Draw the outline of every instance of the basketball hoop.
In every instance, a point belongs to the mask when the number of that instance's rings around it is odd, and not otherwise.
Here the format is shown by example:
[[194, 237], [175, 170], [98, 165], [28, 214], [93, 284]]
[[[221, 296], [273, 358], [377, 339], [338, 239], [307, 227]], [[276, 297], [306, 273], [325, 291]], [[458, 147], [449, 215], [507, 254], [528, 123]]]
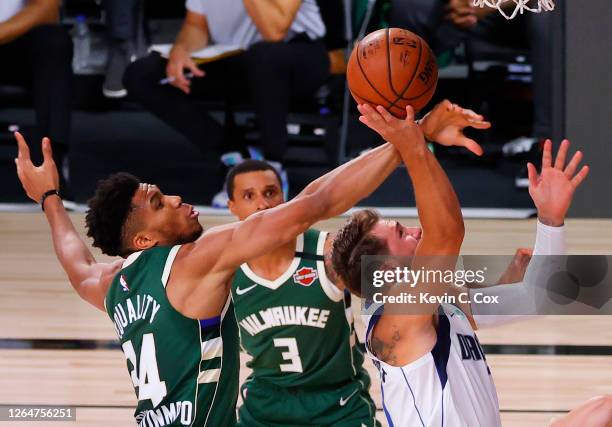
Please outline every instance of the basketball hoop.
[[[509, 20], [514, 19], [518, 13], [522, 14], [526, 11], [536, 13], [553, 11], [555, 7], [554, 0], [537, 0], [538, 5], [535, 7], [530, 7], [529, 2], [535, 2], [536, 0], [473, 0], [473, 5], [476, 7], [486, 7], [497, 8], [504, 17]], [[516, 5], [514, 9], [510, 14], [503, 9], [503, 5], [508, 2], [512, 2]]]

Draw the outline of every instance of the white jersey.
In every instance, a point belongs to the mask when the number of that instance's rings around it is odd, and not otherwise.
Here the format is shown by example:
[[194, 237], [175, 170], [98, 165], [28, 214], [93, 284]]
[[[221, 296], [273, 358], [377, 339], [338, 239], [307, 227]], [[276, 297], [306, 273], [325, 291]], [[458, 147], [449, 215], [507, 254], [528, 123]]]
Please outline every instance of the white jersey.
[[392, 366], [378, 359], [371, 349], [371, 335], [384, 306], [370, 307], [374, 314], [364, 315], [364, 321], [367, 326], [366, 339], [367, 352], [377, 368], [381, 384], [383, 408], [389, 427], [492, 427], [501, 426], [496, 389], [482, 349], [473, 329], [466, 316], [459, 308], [449, 304], [441, 304], [436, 344], [430, 352], [413, 362], [401, 367]]

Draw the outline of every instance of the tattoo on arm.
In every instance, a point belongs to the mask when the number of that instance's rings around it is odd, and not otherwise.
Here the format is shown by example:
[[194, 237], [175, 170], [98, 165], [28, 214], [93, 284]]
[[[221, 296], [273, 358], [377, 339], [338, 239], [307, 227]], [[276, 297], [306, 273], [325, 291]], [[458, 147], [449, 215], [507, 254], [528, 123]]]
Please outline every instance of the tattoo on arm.
[[372, 337], [371, 344], [371, 349], [376, 356], [383, 361], [391, 365], [395, 365], [397, 361], [397, 355], [395, 352], [395, 348], [401, 337], [399, 330], [397, 326], [393, 325], [393, 332], [390, 340], [382, 340], [376, 337]]

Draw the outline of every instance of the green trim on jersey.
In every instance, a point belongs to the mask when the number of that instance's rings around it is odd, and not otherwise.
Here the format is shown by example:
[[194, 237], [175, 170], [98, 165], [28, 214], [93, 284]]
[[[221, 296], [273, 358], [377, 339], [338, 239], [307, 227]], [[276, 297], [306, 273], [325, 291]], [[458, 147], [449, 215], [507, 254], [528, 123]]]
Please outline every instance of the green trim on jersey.
[[215, 426], [229, 427], [235, 424], [235, 408], [237, 395], [239, 363], [238, 333], [229, 297], [221, 315], [217, 318], [198, 321], [184, 316], [173, 308], [166, 296], [166, 286], [174, 260], [180, 246], [169, 247], [157, 247], [130, 255], [113, 280], [105, 299], [105, 305], [108, 314], [113, 321], [127, 361], [127, 365], [138, 401], [135, 413], [136, 422], [142, 427], [157, 426]]
[[[365, 425], [374, 425], [375, 407], [367, 392], [370, 384], [369, 376], [363, 367], [363, 353], [356, 342], [349, 294], [338, 289], [327, 277], [323, 257], [327, 233], [311, 229], [296, 238], [296, 255], [288, 269], [275, 280], [267, 280], [256, 275], [245, 262], [235, 274], [230, 291], [239, 328], [242, 348], [253, 358], [247, 364], [253, 371], [243, 386], [243, 397], [245, 404], [241, 407], [239, 416], [241, 425], [255, 425], [254, 418], [262, 425], [300, 425], [320, 411], [321, 418], [331, 421], [360, 414]], [[315, 409], [304, 411], [296, 401], [295, 406], [286, 399], [282, 400], [287, 406], [283, 411], [289, 418], [280, 415], [281, 411], [257, 397], [276, 392], [286, 395], [302, 394], [300, 400], [312, 395]], [[362, 403], [352, 405], [338, 405], [342, 397], [338, 392], [348, 389], [356, 394], [344, 393]]]

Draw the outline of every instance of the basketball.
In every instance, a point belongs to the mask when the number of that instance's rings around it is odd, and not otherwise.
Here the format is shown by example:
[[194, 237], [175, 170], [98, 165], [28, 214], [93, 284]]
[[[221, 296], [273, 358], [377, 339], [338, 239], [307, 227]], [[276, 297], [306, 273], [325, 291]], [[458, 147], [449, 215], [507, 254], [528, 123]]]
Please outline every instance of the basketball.
[[426, 42], [419, 36], [407, 30], [396, 28], [375, 30], [357, 43], [349, 59], [347, 70], [347, 80], [352, 95], [356, 102], [382, 106], [395, 116], [403, 119], [406, 115], [405, 106], [410, 105], [418, 112], [431, 100], [436, 88], [438, 77], [438, 70], [435, 56]]

